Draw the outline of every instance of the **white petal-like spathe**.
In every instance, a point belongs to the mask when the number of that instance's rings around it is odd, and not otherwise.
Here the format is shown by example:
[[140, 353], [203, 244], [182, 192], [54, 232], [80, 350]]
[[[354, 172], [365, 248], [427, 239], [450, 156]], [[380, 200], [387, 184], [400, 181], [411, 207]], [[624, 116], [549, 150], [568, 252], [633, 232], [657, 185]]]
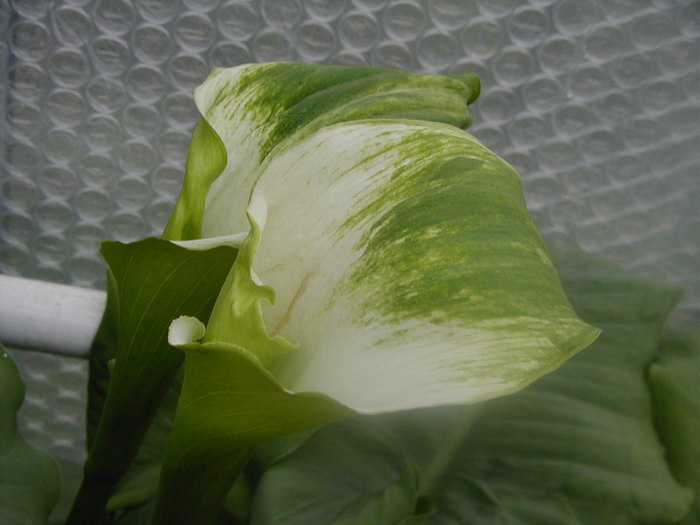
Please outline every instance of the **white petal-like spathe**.
[[261, 169], [248, 212], [263, 231], [251, 270], [276, 291], [276, 306], [262, 306], [267, 333], [298, 343], [298, 348], [272, 363], [271, 369], [286, 389], [322, 392], [358, 411], [371, 413], [440, 404], [472, 402], [515, 391], [557, 366], [593, 340], [599, 332], [580, 321], [569, 307], [537, 230], [526, 212], [518, 175], [505, 163], [465, 132], [451, 126], [403, 121], [368, 121], [327, 127], [301, 142], [273, 150]]

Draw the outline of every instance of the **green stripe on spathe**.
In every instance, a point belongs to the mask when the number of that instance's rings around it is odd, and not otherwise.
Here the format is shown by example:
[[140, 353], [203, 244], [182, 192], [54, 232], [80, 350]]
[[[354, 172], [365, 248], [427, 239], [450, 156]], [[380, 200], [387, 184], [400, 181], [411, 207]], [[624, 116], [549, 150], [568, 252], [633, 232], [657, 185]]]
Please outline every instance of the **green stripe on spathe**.
[[519, 176], [509, 165], [465, 133], [445, 133], [436, 126], [410, 135], [397, 147], [405, 150], [411, 162], [395, 167], [390, 181], [382, 184], [346, 224], [346, 228], [356, 227], [368, 220], [372, 221], [371, 226], [356, 248], [363, 253], [343, 285], [344, 291], [358, 298], [360, 304], [357, 313], [364, 323], [376, 323], [379, 315], [383, 322], [401, 323], [415, 318], [437, 324], [446, 322], [471, 326], [482, 321], [505, 320], [518, 325], [523, 318], [566, 319], [572, 322], [572, 313], [542, 240], [526, 209]]
[[[476, 99], [480, 91], [480, 80], [473, 73], [451, 76], [441, 76], [367, 67], [324, 66], [300, 63], [282, 62], [248, 67], [236, 83], [226, 84], [213, 101], [212, 108], [225, 113], [245, 99], [244, 112], [254, 116], [255, 120], [270, 126], [267, 137], [261, 148], [261, 161], [278, 144], [298, 131], [303, 130], [294, 140], [300, 140], [323, 126], [347, 121], [374, 118], [418, 119], [445, 123], [461, 128], [467, 128], [472, 121], [466, 106]], [[219, 69], [212, 74], [212, 78], [224, 71]]]

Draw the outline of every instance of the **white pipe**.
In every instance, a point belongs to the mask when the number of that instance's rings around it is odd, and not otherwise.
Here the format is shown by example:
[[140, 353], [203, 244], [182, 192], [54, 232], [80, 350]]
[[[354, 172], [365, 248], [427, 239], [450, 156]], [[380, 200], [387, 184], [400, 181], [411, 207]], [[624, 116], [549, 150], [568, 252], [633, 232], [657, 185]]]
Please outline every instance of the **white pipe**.
[[100, 291], [15, 277], [0, 275], [0, 342], [9, 347], [83, 357], [87, 355], [102, 316], [106, 300], [106, 294]]

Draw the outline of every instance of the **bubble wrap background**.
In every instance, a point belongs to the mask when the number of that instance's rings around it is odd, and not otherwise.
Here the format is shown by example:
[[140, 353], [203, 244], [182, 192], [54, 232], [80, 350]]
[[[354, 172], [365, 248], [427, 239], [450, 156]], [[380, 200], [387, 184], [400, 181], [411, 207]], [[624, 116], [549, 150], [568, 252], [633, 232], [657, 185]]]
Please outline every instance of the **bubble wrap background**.
[[[531, 211], [544, 232], [565, 234], [587, 251], [599, 253], [638, 273], [681, 284], [688, 290], [680, 315], [697, 319], [700, 302], [700, 19], [697, 0], [252, 0], [0, 0], [1, 148], [0, 269], [2, 273], [91, 287], [103, 287], [103, 269], [96, 248], [106, 237], [126, 241], [161, 232], [182, 180], [186, 148], [197, 117], [191, 94], [212, 66], [232, 66], [250, 61], [297, 60], [320, 63], [365, 64], [441, 73], [477, 72], [483, 80], [483, 95], [473, 107], [475, 135], [521, 171]], [[30, 387], [23, 425], [31, 440], [63, 457], [80, 458], [82, 394], [85, 368], [78, 360], [27, 354], [20, 357]]]

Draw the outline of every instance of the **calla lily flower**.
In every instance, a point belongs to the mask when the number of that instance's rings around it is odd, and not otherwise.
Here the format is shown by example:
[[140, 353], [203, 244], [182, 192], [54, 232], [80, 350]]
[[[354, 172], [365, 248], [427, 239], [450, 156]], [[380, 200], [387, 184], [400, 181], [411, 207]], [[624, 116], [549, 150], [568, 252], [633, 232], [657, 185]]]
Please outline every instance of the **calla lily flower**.
[[[443, 77], [358, 68], [341, 68], [279, 63], [218, 70], [196, 91], [195, 100], [203, 118], [190, 149], [187, 177], [166, 234], [182, 246], [196, 249], [240, 239], [239, 251], [206, 325], [194, 317], [180, 317], [170, 325], [169, 342], [185, 351], [185, 380], [163, 467], [156, 523], [186, 523], [220, 501], [251, 448], [263, 441], [359, 412], [375, 413], [446, 404], [471, 403], [516, 391], [558, 366], [597, 337], [599, 331], [581, 321], [570, 307], [538, 230], [527, 213], [519, 176], [514, 169], [462, 129], [470, 123], [466, 105], [478, 95], [478, 81], [473, 76]], [[187, 510], [176, 501], [187, 493]]]
[[569, 305], [540, 234], [528, 215], [518, 174], [465, 130], [472, 122], [467, 107], [480, 93], [476, 75], [438, 76], [369, 68], [274, 63], [215, 70], [194, 95], [202, 117], [189, 147], [184, 185], [162, 239], [146, 239], [132, 244], [106, 243], [101, 250], [111, 270], [105, 333], [117, 332], [117, 348], [98, 354], [93, 361], [116, 359], [84, 472], [84, 479], [68, 523], [97, 523], [109, 497], [130, 464], [184, 356], [184, 381], [163, 461], [153, 524], [207, 524], [257, 444], [360, 412], [369, 414], [448, 404], [471, 403], [514, 392], [552, 370], [595, 339], [599, 331], [581, 321]]

